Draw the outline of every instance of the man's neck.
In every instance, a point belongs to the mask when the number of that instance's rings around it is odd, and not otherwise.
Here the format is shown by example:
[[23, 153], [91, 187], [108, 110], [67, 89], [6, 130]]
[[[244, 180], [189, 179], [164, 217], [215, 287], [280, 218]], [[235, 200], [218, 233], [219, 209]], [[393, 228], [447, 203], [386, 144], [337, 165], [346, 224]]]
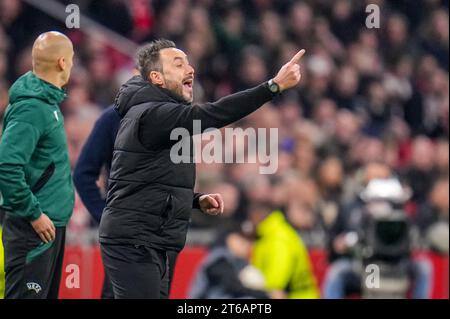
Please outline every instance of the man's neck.
[[35, 75], [36, 76], [42, 80], [43, 80], [59, 88], [60, 89], [62, 88], [62, 84], [58, 74], [53, 74], [47, 73], [47, 74], [40, 72], [36, 72], [34, 69], [33, 72]]

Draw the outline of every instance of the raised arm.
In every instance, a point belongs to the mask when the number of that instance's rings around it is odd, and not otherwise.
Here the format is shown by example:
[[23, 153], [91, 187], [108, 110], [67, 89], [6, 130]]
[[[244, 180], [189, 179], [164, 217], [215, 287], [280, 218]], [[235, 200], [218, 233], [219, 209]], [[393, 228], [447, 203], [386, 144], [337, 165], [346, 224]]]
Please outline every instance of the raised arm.
[[[165, 142], [169, 137], [172, 130], [176, 128], [184, 128], [188, 130], [190, 134], [194, 134], [194, 120], [200, 120], [202, 131], [209, 128], [220, 128], [232, 123], [245, 117], [269, 101], [276, 95], [298, 84], [301, 78], [300, 67], [299, 63], [306, 50], [301, 50], [288, 62], [282, 67], [274, 78], [270, 82], [277, 86], [279, 91], [273, 91], [269, 89], [268, 81], [253, 88], [227, 96], [215, 102], [201, 104], [189, 105], [172, 103], [161, 105], [150, 110], [145, 114], [141, 120], [141, 125], [143, 140], [144, 144], [151, 147]], [[155, 127], [159, 129], [152, 129]]]

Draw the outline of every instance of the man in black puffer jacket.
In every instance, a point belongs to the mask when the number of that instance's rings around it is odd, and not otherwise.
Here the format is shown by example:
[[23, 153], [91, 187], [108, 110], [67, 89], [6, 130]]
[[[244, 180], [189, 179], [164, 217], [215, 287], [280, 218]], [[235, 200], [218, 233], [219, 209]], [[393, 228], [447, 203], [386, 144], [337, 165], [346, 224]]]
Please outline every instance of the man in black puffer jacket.
[[225, 97], [216, 102], [192, 106], [194, 70], [189, 64], [186, 54], [177, 48], [173, 42], [166, 40], [157, 40], [139, 49], [137, 63], [141, 75], [133, 77], [121, 87], [115, 102], [115, 107], [122, 119], [115, 143], [106, 206], [100, 223], [100, 240], [105, 268], [111, 278], [115, 298], [167, 298], [168, 282], [167, 251], [179, 251], [184, 247], [191, 212], [194, 207], [208, 214], [216, 215], [223, 212], [223, 201], [219, 194], [194, 194], [195, 166], [192, 149], [188, 161], [177, 163], [171, 159], [172, 147], [180, 141], [171, 139], [171, 133], [178, 128], [186, 129], [192, 137], [194, 133], [194, 120], [200, 120], [202, 131], [209, 128], [221, 128], [246, 116], [283, 91], [296, 85], [301, 77], [298, 63], [305, 50], [300, 51], [292, 60], [282, 67], [275, 78], [254, 88]]

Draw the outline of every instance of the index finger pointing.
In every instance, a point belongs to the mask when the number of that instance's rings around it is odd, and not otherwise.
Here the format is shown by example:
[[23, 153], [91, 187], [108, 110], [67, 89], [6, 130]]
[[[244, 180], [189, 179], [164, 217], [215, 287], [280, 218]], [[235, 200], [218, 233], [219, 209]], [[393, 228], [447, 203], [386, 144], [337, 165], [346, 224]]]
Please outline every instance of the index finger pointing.
[[301, 50], [292, 58], [290, 62], [297, 63], [298, 63], [306, 51], [303, 49]]

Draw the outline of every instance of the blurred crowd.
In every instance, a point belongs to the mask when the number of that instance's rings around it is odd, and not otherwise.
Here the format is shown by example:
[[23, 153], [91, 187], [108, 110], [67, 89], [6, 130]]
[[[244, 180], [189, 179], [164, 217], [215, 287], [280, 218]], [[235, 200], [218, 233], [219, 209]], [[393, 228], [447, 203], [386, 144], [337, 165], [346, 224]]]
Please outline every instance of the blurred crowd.
[[[212, 101], [234, 92], [257, 85], [268, 79], [302, 47], [307, 52], [302, 62], [302, 79], [299, 88], [287, 92], [233, 127], [279, 128], [279, 158], [277, 174], [261, 175], [258, 171], [259, 164], [197, 164], [197, 192], [222, 193], [225, 203], [225, 214], [218, 218], [195, 213], [192, 218], [192, 232], [187, 238], [192, 241], [207, 241], [215, 236], [217, 227], [246, 221], [252, 206], [263, 203], [282, 210], [301, 235], [307, 245], [322, 247], [326, 245], [340, 215], [346, 214], [364, 186], [373, 178], [396, 175], [404, 186], [411, 189], [412, 195], [405, 208], [419, 235], [425, 236], [431, 227], [440, 221], [448, 224], [449, 200], [449, 130], [448, 121], [449, 99], [449, 31], [448, 0], [395, 1], [379, 0], [306, 0], [302, 1], [286, 0], [129, 0], [73, 0], [59, 2], [78, 4], [82, 13], [138, 44], [161, 37], [174, 40], [187, 54], [196, 72], [194, 102]], [[101, 111], [113, 103], [118, 87], [131, 76], [134, 63], [132, 58], [114, 49], [107, 41], [94, 40], [86, 30], [66, 29], [64, 24], [17, 0], [0, 0], [0, 119], [8, 102], [7, 90], [16, 78], [31, 68], [31, 46], [36, 34], [56, 28], [69, 35], [74, 43], [76, 59], [71, 80], [67, 88], [68, 96], [63, 105], [71, 162], [75, 164], [83, 144]], [[95, 226], [78, 198], [68, 233], [80, 234]], [[367, 29], [365, 8], [368, 3], [377, 4], [381, 11], [380, 28]], [[249, 143], [246, 139], [238, 137], [236, 143]]]

